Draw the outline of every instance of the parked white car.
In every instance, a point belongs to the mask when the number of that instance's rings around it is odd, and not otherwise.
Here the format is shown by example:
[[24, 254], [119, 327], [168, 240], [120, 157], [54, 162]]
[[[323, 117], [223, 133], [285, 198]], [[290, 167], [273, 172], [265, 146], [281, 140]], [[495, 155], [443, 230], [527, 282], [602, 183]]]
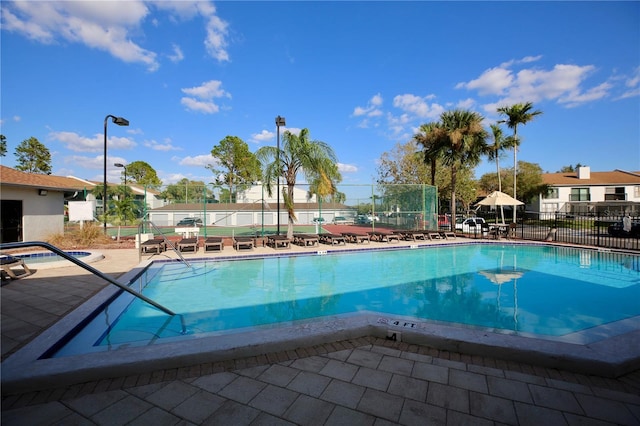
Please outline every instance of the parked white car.
[[481, 225], [485, 223], [484, 218], [475, 217], [473, 218], [459, 218], [456, 220], [455, 229], [464, 233], [474, 233], [474, 230], [477, 234], [482, 232]]

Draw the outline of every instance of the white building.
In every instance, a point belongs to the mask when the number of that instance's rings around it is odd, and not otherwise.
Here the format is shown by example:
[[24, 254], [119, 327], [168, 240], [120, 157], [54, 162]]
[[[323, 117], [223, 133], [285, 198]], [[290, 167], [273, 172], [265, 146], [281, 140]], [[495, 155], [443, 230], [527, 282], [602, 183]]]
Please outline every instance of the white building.
[[528, 208], [552, 216], [557, 212], [581, 216], [621, 216], [628, 213], [632, 216], [640, 216], [640, 172], [629, 172], [621, 170], [616, 170], [608, 172], [592, 172], [589, 167], [578, 167], [577, 172], [542, 174], [543, 182], [549, 186], [548, 194], [540, 194], [539, 198]]

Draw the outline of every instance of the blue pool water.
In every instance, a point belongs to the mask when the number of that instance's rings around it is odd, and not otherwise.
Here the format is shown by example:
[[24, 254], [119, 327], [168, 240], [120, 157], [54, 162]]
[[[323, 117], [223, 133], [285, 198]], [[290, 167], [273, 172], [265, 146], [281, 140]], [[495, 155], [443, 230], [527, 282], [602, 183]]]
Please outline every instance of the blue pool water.
[[122, 295], [94, 317], [68, 344], [57, 351], [56, 356], [117, 349], [122, 347], [146, 345], [293, 323], [299, 321], [362, 312], [376, 313], [384, 317], [409, 318], [417, 322], [436, 321], [484, 328], [500, 332], [545, 336], [560, 336], [640, 315], [640, 257], [616, 253], [551, 246], [480, 244], [334, 254], [193, 262], [191, 269], [178, 262], [153, 263], [131, 287], [179, 314], [171, 317], [128, 294]]
[[[66, 260], [55, 253], [49, 252], [44, 252], [40, 253], [36, 253], [20, 254], [14, 256], [18, 257], [24, 260], [28, 265], [48, 263], [62, 261]], [[68, 251], [64, 252], [74, 257], [78, 258], [82, 258], [91, 255], [91, 252], [79, 251]]]

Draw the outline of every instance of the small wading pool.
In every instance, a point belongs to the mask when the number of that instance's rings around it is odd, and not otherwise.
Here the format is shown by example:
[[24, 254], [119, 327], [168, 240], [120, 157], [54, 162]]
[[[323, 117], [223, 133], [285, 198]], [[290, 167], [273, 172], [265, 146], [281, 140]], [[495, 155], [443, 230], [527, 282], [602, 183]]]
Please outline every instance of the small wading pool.
[[[178, 314], [172, 317], [128, 294], [123, 294], [93, 315], [81, 331], [62, 347], [50, 354], [55, 357], [188, 340], [206, 336], [223, 336], [232, 333], [261, 330], [360, 313], [374, 313], [380, 326], [401, 326], [409, 333], [431, 322], [488, 330], [498, 333], [577, 343], [591, 342], [605, 338], [597, 328], [640, 316], [640, 257], [624, 254], [554, 246], [534, 245], [475, 244], [404, 250], [367, 250], [340, 254], [277, 257], [242, 260], [191, 261], [191, 269], [178, 262], [155, 262], [130, 286]], [[616, 333], [609, 328], [608, 335]]]
[[[22, 253], [16, 254], [13, 256], [23, 259], [28, 266], [32, 266], [36, 269], [45, 269], [54, 268], [72, 265], [71, 262], [52, 252], [35, 252], [33, 253]], [[85, 263], [91, 263], [103, 259], [104, 257], [102, 253], [86, 251], [65, 251], [65, 253], [78, 259]]]

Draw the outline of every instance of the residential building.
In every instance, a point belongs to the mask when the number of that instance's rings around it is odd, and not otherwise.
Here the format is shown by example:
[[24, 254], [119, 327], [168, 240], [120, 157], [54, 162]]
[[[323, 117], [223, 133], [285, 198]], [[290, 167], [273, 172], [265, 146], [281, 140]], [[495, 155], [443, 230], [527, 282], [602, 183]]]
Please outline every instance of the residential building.
[[577, 172], [559, 173], [548, 173], [542, 175], [543, 183], [548, 185], [549, 189], [546, 194], [542, 194], [527, 208], [534, 211], [538, 211], [547, 216], [553, 217], [556, 212], [579, 216], [601, 217], [606, 216], [622, 216], [626, 214], [633, 216], [640, 216], [640, 172], [630, 172], [617, 169], [613, 171], [603, 172], [592, 172], [588, 166], [578, 167]]
[[33, 241], [45, 240], [50, 235], [64, 232], [64, 211], [65, 200], [81, 199], [86, 182], [76, 178], [28, 173], [0, 165], [0, 242]]

